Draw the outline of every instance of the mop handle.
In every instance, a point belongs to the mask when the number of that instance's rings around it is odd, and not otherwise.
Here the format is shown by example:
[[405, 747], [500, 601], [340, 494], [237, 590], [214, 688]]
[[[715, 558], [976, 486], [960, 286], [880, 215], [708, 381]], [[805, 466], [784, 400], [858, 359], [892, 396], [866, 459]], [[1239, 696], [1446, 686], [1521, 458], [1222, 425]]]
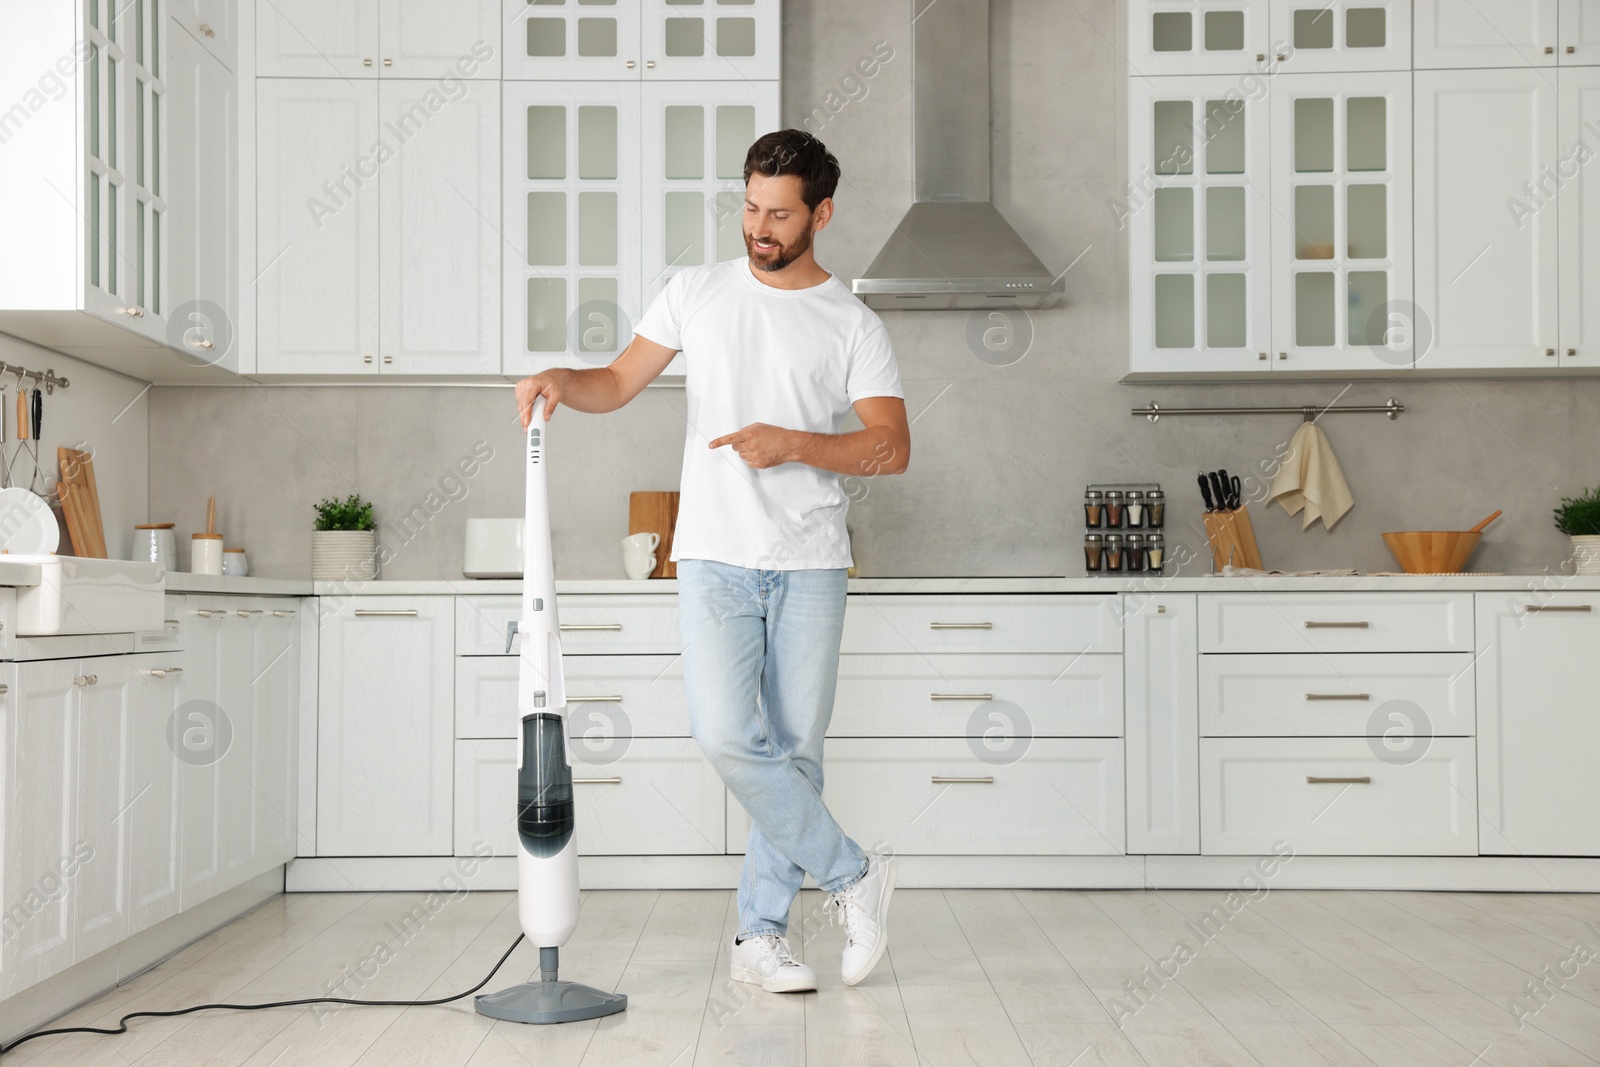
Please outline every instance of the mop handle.
[[535, 397], [526, 436], [525, 458], [526, 468], [522, 610], [518, 628], [521, 639], [521, 657], [519, 679], [519, 714], [523, 716], [542, 710], [564, 715], [566, 703], [554, 580], [548, 493], [548, 426], [543, 417], [545, 397]]

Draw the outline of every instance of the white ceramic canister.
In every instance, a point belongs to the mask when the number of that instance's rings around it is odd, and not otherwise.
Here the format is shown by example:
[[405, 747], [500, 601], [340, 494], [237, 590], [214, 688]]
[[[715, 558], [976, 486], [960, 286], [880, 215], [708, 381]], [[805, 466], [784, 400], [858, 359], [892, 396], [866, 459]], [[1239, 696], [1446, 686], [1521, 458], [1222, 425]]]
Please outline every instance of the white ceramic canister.
[[248, 562], [243, 547], [228, 547], [223, 550], [221, 573], [225, 576], [242, 577], [248, 575]]
[[191, 574], [222, 575], [223, 537], [222, 533], [192, 533], [191, 552]]
[[168, 572], [176, 571], [176, 560], [175, 539], [172, 522], [135, 525], [131, 560], [161, 563]]

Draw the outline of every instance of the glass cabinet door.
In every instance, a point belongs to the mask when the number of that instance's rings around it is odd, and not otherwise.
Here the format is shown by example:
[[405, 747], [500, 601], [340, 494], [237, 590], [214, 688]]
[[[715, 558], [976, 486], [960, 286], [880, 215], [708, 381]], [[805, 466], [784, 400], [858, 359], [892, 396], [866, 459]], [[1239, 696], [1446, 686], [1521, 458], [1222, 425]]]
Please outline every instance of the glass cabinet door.
[[167, 222], [165, 133], [167, 92], [164, 64], [166, 30], [165, 0], [133, 0], [122, 21], [132, 20], [131, 43], [126, 59], [129, 89], [127, 130], [129, 154], [128, 204], [130, 229], [127, 247], [131, 257], [132, 277], [129, 303], [137, 310], [133, 315], [142, 331], [158, 337], [165, 335], [162, 321], [169, 303], [166, 239]]
[[129, 197], [122, 117], [127, 59], [122, 43], [131, 19], [117, 18], [118, 0], [86, 0], [85, 38], [88, 50], [84, 71], [85, 101], [84, 291], [86, 309], [120, 320], [127, 312], [136, 262], [125, 247], [123, 235]]
[[627, 80], [641, 77], [639, 0], [502, 0], [503, 77], [507, 79], [530, 79]]
[[550, 366], [605, 366], [628, 344], [640, 313], [639, 134], [639, 84], [631, 83], [572, 85], [552, 82], [506, 83], [503, 90], [504, 156], [504, 374], [532, 373]]
[[1275, 81], [1272, 97], [1273, 302], [1274, 366], [1289, 370], [1373, 370], [1410, 368], [1410, 344], [1419, 326], [1412, 306], [1411, 74], [1318, 75]]
[[644, 255], [643, 298], [647, 304], [676, 272], [683, 268], [747, 255], [743, 239], [744, 161], [750, 145], [761, 134], [773, 130], [778, 120], [778, 82], [720, 83], [673, 82], [647, 84], [643, 90], [643, 241]]
[[1273, 47], [1271, 59], [1282, 72], [1409, 71], [1412, 65], [1411, 0], [1272, 0], [1270, 31]]
[[647, 79], [678, 79], [755, 81], [775, 80], [779, 77], [781, 0], [641, 0], [643, 77]]
[[1131, 369], [1136, 372], [1266, 371], [1270, 320], [1268, 267], [1270, 210], [1267, 194], [1269, 112], [1267, 100], [1242, 97], [1235, 78], [1215, 76], [1189, 79], [1131, 79], [1130, 112], [1133, 116], [1128, 197], [1115, 207], [1129, 233]]
[[1268, 70], [1271, 49], [1268, 34], [1268, 14], [1266, 0], [1129, 0], [1128, 71], [1133, 77], [1169, 74], [1249, 73]]

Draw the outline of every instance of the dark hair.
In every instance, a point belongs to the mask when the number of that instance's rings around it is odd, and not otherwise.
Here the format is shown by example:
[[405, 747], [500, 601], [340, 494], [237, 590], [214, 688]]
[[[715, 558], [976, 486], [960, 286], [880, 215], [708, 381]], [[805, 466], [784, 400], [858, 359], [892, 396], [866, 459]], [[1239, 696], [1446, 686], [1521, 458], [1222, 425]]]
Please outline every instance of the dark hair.
[[806, 131], [791, 128], [767, 133], [755, 141], [748, 151], [744, 167], [744, 179], [747, 184], [753, 172], [766, 176], [793, 175], [801, 180], [801, 195], [808, 208], [814, 210], [822, 200], [833, 196], [841, 173], [838, 161], [819, 140]]

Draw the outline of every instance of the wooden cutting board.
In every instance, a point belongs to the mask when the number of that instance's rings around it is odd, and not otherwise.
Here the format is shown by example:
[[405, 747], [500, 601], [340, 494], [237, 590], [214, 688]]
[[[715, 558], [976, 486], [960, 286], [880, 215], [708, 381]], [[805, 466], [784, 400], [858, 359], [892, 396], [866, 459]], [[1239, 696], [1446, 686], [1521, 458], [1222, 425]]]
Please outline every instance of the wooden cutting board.
[[629, 535], [654, 531], [661, 539], [656, 553], [657, 567], [650, 573], [651, 578], [676, 578], [676, 564], [669, 559], [672, 549], [672, 538], [677, 516], [679, 492], [642, 491], [629, 493]]
[[63, 447], [57, 450], [60, 473], [60, 497], [74, 551], [81, 557], [108, 559], [91, 453]]

